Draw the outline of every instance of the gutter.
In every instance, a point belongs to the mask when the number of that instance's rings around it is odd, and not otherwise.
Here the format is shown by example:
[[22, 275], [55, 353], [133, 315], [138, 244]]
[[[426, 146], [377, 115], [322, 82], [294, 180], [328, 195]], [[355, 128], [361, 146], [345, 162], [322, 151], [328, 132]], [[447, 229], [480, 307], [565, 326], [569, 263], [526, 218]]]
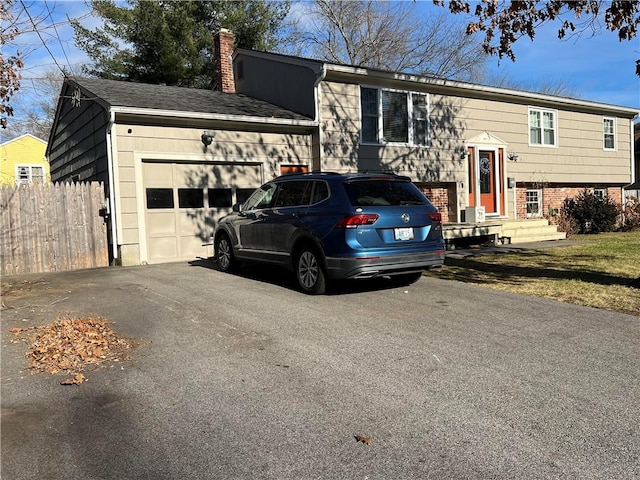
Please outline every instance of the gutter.
[[298, 127], [313, 127], [317, 126], [316, 120], [289, 119], [270, 117], [264, 117], [224, 114], [179, 111], [132, 107], [111, 107], [110, 111], [113, 116], [115, 113], [122, 114], [153, 116], [157, 116], [161, 117], [206, 120], [213, 120], [229, 122], [233, 121], [247, 123], [275, 125]]
[[109, 120], [107, 127], [106, 137], [108, 174], [109, 180], [109, 197], [110, 223], [113, 254], [114, 264], [117, 264], [118, 256], [118, 248], [116, 222], [115, 184], [114, 181], [114, 169], [112, 147], [112, 128], [115, 123], [115, 113], [111, 108], [109, 111]]

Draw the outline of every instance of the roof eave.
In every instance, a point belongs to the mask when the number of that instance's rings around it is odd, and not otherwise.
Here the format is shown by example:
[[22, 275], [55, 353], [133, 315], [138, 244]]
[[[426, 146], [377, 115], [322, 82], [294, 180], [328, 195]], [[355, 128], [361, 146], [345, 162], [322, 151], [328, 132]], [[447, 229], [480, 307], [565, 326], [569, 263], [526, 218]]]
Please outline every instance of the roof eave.
[[629, 118], [633, 118], [640, 115], [640, 110], [634, 108], [549, 95], [531, 92], [526, 92], [505, 88], [493, 87], [469, 83], [402, 73], [378, 70], [371, 70], [366, 68], [332, 64], [327, 63], [326, 67], [329, 74], [329, 78], [333, 77], [337, 79], [342, 78], [366, 77], [385, 81], [422, 84], [429, 87], [436, 93], [457, 94], [461, 96], [473, 96], [520, 103], [533, 102], [584, 109], [600, 113], [610, 113]]
[[110, 106], [111, 111], [116, 114], [123, 114], [161, 118], [179, 118], [199, 120], [222, 121], [244, 123], [258, 125], [274, 125], [296, 127], [306, 127], [310, 128], [317, 127], [318, 122], [313, 120], [291, 119], [272, 117], [264, 117], [244, 115], [224, 114], [166, 110], [135, 107], [115, 106]]

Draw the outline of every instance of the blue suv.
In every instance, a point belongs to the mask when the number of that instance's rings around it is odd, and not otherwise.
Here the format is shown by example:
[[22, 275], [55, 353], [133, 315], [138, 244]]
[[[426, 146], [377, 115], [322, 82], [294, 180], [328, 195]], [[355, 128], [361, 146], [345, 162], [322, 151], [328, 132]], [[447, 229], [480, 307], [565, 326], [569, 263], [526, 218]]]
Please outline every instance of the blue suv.
[[311, 173], [288, 175], [276, 178], [257, 189], [244, 204], [233, 205], [233, 213], [221, 219], [214, 233], [215, 257], [222, 271], [231, 271], [239, 260], [266, 262], [287, 267], [295, 273], [300, 288], [308, 294], [323, 294], [329, 280], [365, 279], [383, 276], [393, 276], [406, 283], [413, 283], [419, 279], [424, 269], [442, 266], [445, 252], [440, 213], [409, 178], [392, 174], [357, 174]]

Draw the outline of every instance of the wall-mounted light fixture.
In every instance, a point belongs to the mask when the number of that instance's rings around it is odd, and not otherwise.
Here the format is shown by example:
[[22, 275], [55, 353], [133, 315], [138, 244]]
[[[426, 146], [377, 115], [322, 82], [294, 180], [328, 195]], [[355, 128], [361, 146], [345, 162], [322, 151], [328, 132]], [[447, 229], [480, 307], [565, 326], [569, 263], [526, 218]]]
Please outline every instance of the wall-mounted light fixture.
[[205, 146], [209, 146], [212, 142], [215, 137], [217, 132], [215, 131], [209, 130], [205, 130], [201, 136], [201, 140], [202, 142]]
[[511, 161], [517, 162], [519, 156], [517, 153], [513, 152], [509, 152], [507, 155], [508, 159]]
[[468, 151], [466, 150], [462, 152], [460, 156], [460, 159], [463, 160], [467, 159], [470, 155]]

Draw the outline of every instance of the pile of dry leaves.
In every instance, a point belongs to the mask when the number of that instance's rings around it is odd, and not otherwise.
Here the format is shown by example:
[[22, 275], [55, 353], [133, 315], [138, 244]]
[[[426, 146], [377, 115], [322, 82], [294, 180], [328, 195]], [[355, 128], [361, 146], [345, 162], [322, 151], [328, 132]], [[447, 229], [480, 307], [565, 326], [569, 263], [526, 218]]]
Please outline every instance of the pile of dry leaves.
[[61, 383], [65, 384], [80, 384], [86, 379], [82, 373], [86, 365], [108, 362], [116, 362], [128, 359], [128, 353], [132, 346], [130, 342], [120, 337], [110, 328], [107, 319], [87, 317], [85, 318], [60, 318], [51, 324], [27, 328], [12, 328], [11, 332], [30, 345], [29, 349], [25, 355], [30, 361], [30, 369], [35, 372], [43, 372], [53, 374], [62, 373], [76, 375], [72, 378]]

